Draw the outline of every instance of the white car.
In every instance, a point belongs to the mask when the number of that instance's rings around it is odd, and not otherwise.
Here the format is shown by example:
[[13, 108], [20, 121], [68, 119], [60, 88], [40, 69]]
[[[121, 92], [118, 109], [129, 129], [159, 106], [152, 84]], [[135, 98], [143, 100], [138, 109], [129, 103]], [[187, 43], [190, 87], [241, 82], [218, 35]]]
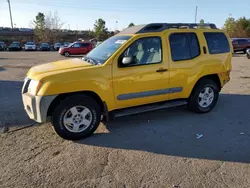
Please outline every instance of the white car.
[[247, 48], [246, 54], [248, 59], [250, 59], [250, 47], [248, 50]]
[[35, 43], [33, 42], [28, 42], [24, 45], [24, 49], [25, 51], [32, 50], [37, 50], [37, 47]]

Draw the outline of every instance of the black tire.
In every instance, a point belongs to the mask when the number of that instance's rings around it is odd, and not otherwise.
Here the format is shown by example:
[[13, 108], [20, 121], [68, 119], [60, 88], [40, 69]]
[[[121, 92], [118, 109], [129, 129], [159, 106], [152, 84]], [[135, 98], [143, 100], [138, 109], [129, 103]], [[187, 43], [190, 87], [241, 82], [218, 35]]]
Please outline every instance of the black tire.
[[[219, 95], [219, 90], [218, 86], [213, 80], [209, 79], [203, 79], [199, 81], [195, 87], [190, 97], [189, 96], [188, 104], [188, 108], [192, 111], [198, 113], [207, 113], [211, 111], [214, 108], [218, 101]], [[210, 105], [206, 107], [202, 107], [199, 103], [199, 97], [200, 93], [206, 88], [210, 88], [213, 90], [214, 96], [214, 97], [211, 104]]]
[[[86, 95], [75, 95], [65, 99], [56, 107], [52, 113], [52, 117], [51, 122], [53, 126], [56, 133], [61, 137], [68, 140], [79, 140], [87, 137], [94, 133], [95, 129], [96, 130], [100, 123], [101, 119], [101, 111], [100, 107], [96, 101], [92, 98]], [[90, 111], [92, 115], [92, 121], [90, 125], [86, 129], [81, 132], [77, 133], [74, 133], [68, 130], [65, 126], [63, 122], [64, 115], [66, 115], [67, 111], [73, 107], [78, 106], [82, 106], [80, 105], [87, 107]]]
[[67, 51], [63, 53], [65, 54], [64, 55], [65, 57], [69, 57], [70, 55], [71, 54]]

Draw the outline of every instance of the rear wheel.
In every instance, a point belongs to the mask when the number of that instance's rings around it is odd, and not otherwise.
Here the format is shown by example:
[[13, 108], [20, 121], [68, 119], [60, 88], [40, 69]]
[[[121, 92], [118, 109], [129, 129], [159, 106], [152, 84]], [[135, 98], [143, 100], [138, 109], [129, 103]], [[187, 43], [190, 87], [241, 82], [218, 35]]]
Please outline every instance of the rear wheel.
[[69, 97], [62, 101], [55, 109], [52, 114], [52, 124], [57, 134], [61, 137], [65, 139], [72, 140], [77, 140], [82, 139], [89, 136], [94, 133], [100, 123], [101, 116], [101, 112], [100, 107], [96, 101], [92, 98], [86, 95], [77, 95], [75, 96]]
[[219, 89], [217, 85], [213, 80], [209, 79], [204, 79], [199, 81], [191, 95], [188, 102], [188, 108], [193, 111], [197, 113], [206, 113], [210, 111], [214, 108], [217, 103], [219, 95]]
[[69, 52], [65, 52], [64, 55], [65, 57], [69, 57], [70, 55], [70, 53]]

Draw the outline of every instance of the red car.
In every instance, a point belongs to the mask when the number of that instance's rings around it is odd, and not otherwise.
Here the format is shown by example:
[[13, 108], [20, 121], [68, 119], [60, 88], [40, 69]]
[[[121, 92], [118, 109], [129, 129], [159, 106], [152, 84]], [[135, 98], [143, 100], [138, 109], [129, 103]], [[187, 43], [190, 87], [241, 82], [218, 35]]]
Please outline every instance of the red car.
[[67, 47], [60, 47], [59, 52], [60, 54], [66, 56], [64, 57], [69, 57], [71, 55], [82, 55], [86, 54], [92, 50], [93, 48], [93, 44], [90, 42], [78, 42], [78, 41], [73, 43]]
[[245, 54], [248, 48], [249, 50], [250, 46], [250, 39], [248, 38], [232, 38], [231, 41], [232, 39], [232, 43], [234, 52], [235, 52], [243, 51]]

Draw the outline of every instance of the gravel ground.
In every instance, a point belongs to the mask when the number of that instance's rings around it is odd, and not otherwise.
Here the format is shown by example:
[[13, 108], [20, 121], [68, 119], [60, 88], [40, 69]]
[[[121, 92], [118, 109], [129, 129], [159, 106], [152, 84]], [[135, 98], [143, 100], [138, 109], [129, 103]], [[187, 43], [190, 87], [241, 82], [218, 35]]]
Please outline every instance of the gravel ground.
[[[182, 108], [177, 108], [146, 113], [118, 119], [109, 123], [107, 127], [101, 125], [93, 136], [79, 142], [65, 141], [57, 136], [49, 124], [25, 127], [33, 123], [24, 112], [21, 100], [21, 93], [22, 81], [30, 66], [63, 58], [55, 52], [20, 52], [16, 53], [0, 52], [0, 127], [9, 126], [9, 133], [0, 134], [0, 146], [1, 150], [0, 161], [0, 188], [19, 187], [67, 187], [71, 188], [94, 187], [170, 187], [174, 185], [184, 188], [216, 187], [248, 188], [250, 183], [250, 131], [249, 124], [250, 118], [249, 114], [250, 94], [250, 61], [243, 57], [233, 57], [232, 79], [223, 90], [217, 107], [210, 113], [201, 115], [191, 113]], [[199, 139], [195, 138], [197, 133], [204, 136]]]

